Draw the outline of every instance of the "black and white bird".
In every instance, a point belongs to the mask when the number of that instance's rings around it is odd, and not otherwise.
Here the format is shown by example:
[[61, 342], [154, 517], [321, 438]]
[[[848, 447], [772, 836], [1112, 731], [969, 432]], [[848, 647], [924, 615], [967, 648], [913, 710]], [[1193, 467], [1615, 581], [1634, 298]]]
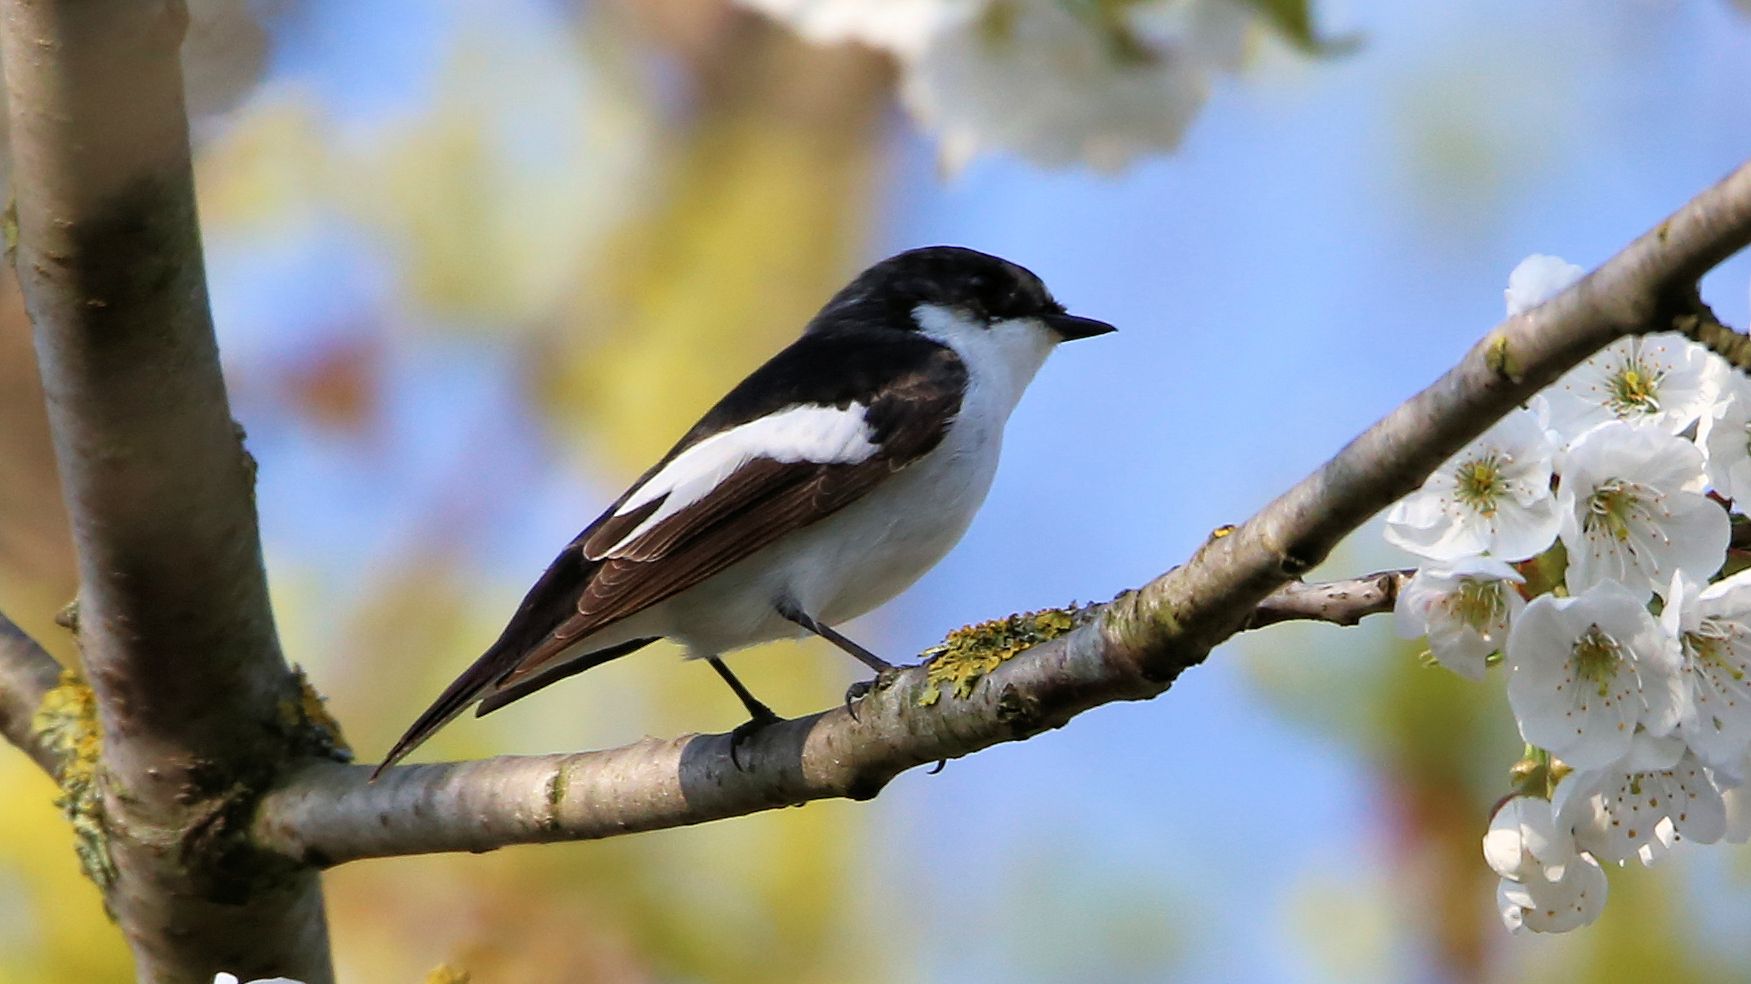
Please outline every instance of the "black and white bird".
[[1058, 343], [1114, 331], [1107, 323], [1067, 314], [1032, 271], [965, 247], [928, 247], [900, 253], [869, 268], [829, 301], [794, 342], [736, 386], [661, 459], [564, 549], [530, 590], [499, 638], [417, 719], [377, 768], [380, 773], [472, 705], [481, 716], [562, 679], [667, 637], [708, 662], [740, 698], [753, 719], [737, 734], [778, 719], [723, 665], [722, 654], [767, 641], [818, 634], [878, 671], [889, 665], [832, 628], [886, 603], [944, 557], [965, 531], [994, 479], [1004, 426], [1029, 382]]

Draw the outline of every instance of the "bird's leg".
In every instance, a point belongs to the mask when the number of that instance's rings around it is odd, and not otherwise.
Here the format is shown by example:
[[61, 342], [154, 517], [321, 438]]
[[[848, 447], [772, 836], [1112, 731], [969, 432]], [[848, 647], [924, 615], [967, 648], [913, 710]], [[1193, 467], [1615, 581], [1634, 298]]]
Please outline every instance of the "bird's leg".
[[869, 693], [876, 682], [880, 680], [883, 674], [891, 672], [895, 669], [893, 665], [830, 627], [821, 623], [786, 600], [778, 604], [775, 609], [784, 618], [821, 637], [876, 671], [877, 677], [873, 680], [855, 682], [846, 690], [845, 703], [848, 712], [856, 719], [854, 703]]
[[706, 660], [742, 702], [750, 715], [750, 720], [734, 729], [730, 737], [730, 754], [733, 764], [739, 771], [742, 767], [737, 756], [739, 745], [757, 731], [782, 720], [777, 714], [753, 696], [748, 689], [717, 656], [710, 656]]
[[777, 606], [778, 613], [784, 618], [825, 639], [879, 673], [884, 670], [894, 669], [893, 665], [828, 626], [821, 623], [785, 601]]

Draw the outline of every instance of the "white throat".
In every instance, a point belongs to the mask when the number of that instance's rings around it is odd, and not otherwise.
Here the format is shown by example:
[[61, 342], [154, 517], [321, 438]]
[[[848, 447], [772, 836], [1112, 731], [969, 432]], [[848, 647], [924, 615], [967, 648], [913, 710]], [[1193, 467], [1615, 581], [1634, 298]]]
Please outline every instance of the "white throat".
[[1036, 318], [1017, 318], [987, 323], [955, 308], [931, 304], [921, 304], [912, 312], [921, 334], [947, 346], [958, 355], [969, 373], [969, 389], [980, 391], [982, 409], [999, 414], [996, 424], [1002, 424], [1017, 405], [1023, 393], [1055, 346], [1056, 337], [1048, 327]]

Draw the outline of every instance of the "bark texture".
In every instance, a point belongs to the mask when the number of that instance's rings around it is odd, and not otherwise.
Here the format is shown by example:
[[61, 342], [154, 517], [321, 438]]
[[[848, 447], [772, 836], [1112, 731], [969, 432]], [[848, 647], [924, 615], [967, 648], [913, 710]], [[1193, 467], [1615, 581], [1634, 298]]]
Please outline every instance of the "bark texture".
[[207, 983], [219, 969], [250, 977], [284, 973], [310, 982], [329, 979], [326, 930], [315, 873], [264, 860], [235, 831], [239, 791], [264, 784], [294, 747], [283, 705], [296, 706], [297, 688], [281, 658], [268, 605], [252, 491], [253, 467], [230, 415], [213, 335], [201, 257], [179, 57], [187, 12], [171, 0], [4, 0], [0, 10], [18, 232], [15, 261], [33, 328], [61, 481], [80, 565], [78, 636], [101, 727], [99, 863], [88, 863], [135, 954], [140, 980]]

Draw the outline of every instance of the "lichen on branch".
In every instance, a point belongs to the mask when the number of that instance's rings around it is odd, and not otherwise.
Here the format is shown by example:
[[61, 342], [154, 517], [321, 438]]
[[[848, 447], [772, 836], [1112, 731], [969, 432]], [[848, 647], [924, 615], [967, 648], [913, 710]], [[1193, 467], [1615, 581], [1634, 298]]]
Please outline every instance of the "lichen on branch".
[[102, 741], [94, 692], [76, 670], [63, 670], [59, 684], [46, 693], [32, 720], [32, 728], [57, 755], [61, 765], [55, 778], [61, 790], [55, 802], [66, 817], [75, 835], [75, 850], [84, 873], [101, 889], [109, 888], [117, 874], [109, 849], [100, 784]]
[[926, 680], [917, 697], [918, 706], [936, 705], [945, 691], [957, 699], [967, 699], [979, 680], [1016, 655], [1042, 643], [1066, 634], [1092, 617], [1098, 607], [1090, 605], [1078, 606], [1074, 602], [1063, 608], [1053, 608], [1015, 614], [962, 627], [949, 632], [943, 642], [921, 652], [926, 661]]

